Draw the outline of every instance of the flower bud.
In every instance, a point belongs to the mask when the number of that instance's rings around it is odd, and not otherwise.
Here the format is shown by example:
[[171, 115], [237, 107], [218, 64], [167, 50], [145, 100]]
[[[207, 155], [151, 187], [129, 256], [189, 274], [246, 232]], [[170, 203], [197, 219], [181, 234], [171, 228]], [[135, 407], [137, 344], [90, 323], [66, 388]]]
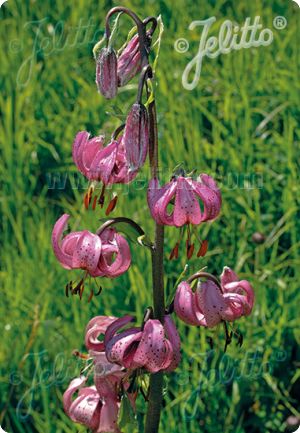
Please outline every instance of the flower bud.
[[127, 117], [125, 129], [123, 138], [123, 142], [125, 149], [126, 155], [126, 159], [129, 166], [130, 171], [136, 171], [144, 164], [147, 154], [149, 142], [149, 124], [148, 113], [146, 108], [143, 104], [139, 103], [134, 103]]
[[121, 87], [125, 85], [136, 75], [140, 72], [141, 68], [141, 59], [139, 43], [139, 38], [136, 34], [129, 42], [122, 52], [118, 58], [117, 77], [118, 75], [118, 86]]
[[96, 62], [96, 83], [99, 91], [105, 98], [110, 99], [114, 98], [117, 93], [117, 58], [116, 54], [114, 50], [110, 48], [103, 48], [100, 52]]

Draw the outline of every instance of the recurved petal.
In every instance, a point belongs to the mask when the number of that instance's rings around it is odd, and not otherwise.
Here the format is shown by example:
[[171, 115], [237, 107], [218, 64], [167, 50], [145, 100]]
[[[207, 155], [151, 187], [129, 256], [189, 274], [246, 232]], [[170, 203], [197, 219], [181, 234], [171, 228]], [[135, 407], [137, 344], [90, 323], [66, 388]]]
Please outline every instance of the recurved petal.
[[164, 319], [164, 326], [165, 332], [169, 342], [170, 342], [172, 348], [172, 352], [170, 353], [171, 357], [170, 355], [171, 360], [170, 361], [166, 367], [166, 371], [172, 371], [178, 367], [181, 358], [180, 351], [181, 344], [179, 335], [175, 325], [170, 315], [166, 315]]
[[52, 245], [54, 253], [57, 259], [60, 263], [65, 269], [72, 269], [72, 257], [68, 254], [62, 249], [61, 244], [62, 235], [67, 225], [70, 216], [67, 214], [63, 214], [57, 221], [54, 226], [52, 233]]
[[116, 277], [122, 274], [127, 271], [130, 266], [131, 262], [131, 258], [130, 249], [128, 243], [125, 238], [117, 233], [114, 234], [114, 240], [112, 244], [103, 244], [102, 254], [96, 272], [100, 269], [100, 273], [106, 276], [111, 278]]
[[134, 356], [134, 362], [145, 367], [149, 372], [154, 373], [162, 369], [167, 358], [168, 354], [166, 353], [165, 338], [164, 329], [162, 324], [159, 320], [151, 319], [146, 322], [143, 332], [142, 337]]
[[190, 325], [197, 326], [207, 326], [207, 324], [203, 314], [199, 308], [197, 303], [196, 294], [192, 290], [190, 286], [186, 281], [182, 281], [178, 286], [175, 296], [174, 304], [174, 308], [177, 315], [182, 321]]
[[221, 275], [220, 278], [222, 288], [225, 289], [225, 285], [232, 282], [238, 281], [239, 279], [236, 273], [230, 268], [226, 266], [225, 266]]
[[78, 241], [73, 255], [72, 264], [72, 268], [80, 268], [88, 270], [91, 273], [96, 269], [100, 258], [102, 244], [99, 236], [86, 230], [82, 232], [82, 233]]
[[61, 250], [66, 254], [72, 257], [77, 244], [78, 240], [80, 237], [82, 232], [71, 232], [62, 239], [61, 244]]
[[98, 352], [104, 351], [104, 342], [99, 340], [100, 336], [104, 335], [107, 329], [110, 324], [117, 320], [117, 318], [110, 316], [96, 316], [89, 322], [86, 328], [85, 335], [85, 344], [88, 350], [92, 350]]
[[161, 196], [161, 191], [158, 179], [156, 178], [152, 178], [149, 183], [147, 193], [147, 198], [148, 204], [152, 217], [156, 220], [158, 217], [155, 211], [155, 207], [156, 203]]
[[98, 152], [103, 149], [104, 144], [105, 140], [105, 136], [104, 135], [100, 135], [89, 140], [88, 141], [84, 147], [82, 155], [82, 160], [84, 167], [86, 171], [90, 171], [91, 164], [95, 157]]
[[134, 357], [138, 344], [142, 337], [142, 333], [140, 328], [130, 328], [113, 337], [106, 345], [106, 352], [107, 358], [110, 362], [114, 362], [127, 368], [135, 368], [141, 366], [141, 365], [134, 361]]
[[168, 212], [167, 208], [173, 198], [175, 197], [177, 185], [177, 181], [173, 181], [168, 183], [161, 188], [160, 193], [156, 202], [154, 206], [154, 219], [160, 224], [170, 225], [174, 225], [174, 211]]
[[[251, 312], [254, 304], [254, 300], [255, 298], [253, 289], [249, 282], [246, 280], [241, 280], [234, 282], [228, 283], [223, 287], [226, 289], [226, 293], [231, 293], [240, 294], [245, 299], [243, 315], [248, 316]], [[244, 294], [245, 292], [246, 296]]]
[[72, 154], [73, 160], [75, 164], [79, 170], [83, 175], [87, 176], [87, 171], [83, 163], [83, 156], [82, 158], [84, 148], [86, 145], [88, 141], [89, 137], [89, 133], [85, 131], [80, 131], [82, 132], [78, 132], [73, 143], [72, 150]]
[[108, 343], [115, 335], [117, 331], [118, 331], [128, 324], [134, 320], [134, 316], [126, 315], [122, 317], [117, 319], [110, 324], [107, 328], [106, 333], [105, 331], [104, 346], [106, 347]]
[[113, 141], [104, 148], [97, 152], [97, 153], [91, 164], [90, 171], [90, 179], [97, 180], [102, 180], [103, 184], [108, 184], [110, 177], [115, 165], [116, 161], [118, 146], [118, 141]]
[[99, 425], [97, 429], [94, 433], [121, 433], [117, 423], [120, 404], [118, 401], [117, 396], [114, 398], [107, 398], [103, 401], [100, 416], [100, 420]]
[[176, 227], [180, 227], [186, 223], [190, 223], [196, 225], [201, 222], [201, 213], [198, 201], [195, 195], [192, 185], [188, 180], [183, 177], [178, 177], [177, 183], [174, 212], [174, 223]]
[[213, 327], [219, 323], [222, 319], [222, 315], [226, 309], [227, 305], [225, 300], [220, 290], [216, 284], [212, 280], [208, 280], [198, 285], [196, 290], [197, 302], [199, 306], [203, 312], [208, 327]]
[[218, 215], [220, 211], [221, 207], [221, 194], [214, 181], [211, 177], [205, 174], [201, 174], [198, 178], [198, 181], [192, 181], [191, 183], [196, 193], [199, 197], [203, 203], [204, 209], [201, 219], [201, 221], [206, 221], [215, 219]]
[[[87, 379], [83, 376], [72, 380], [68, 388], [65, 392], [63, 396], [63, 401], [64, 409], [67, 415], [75, 422], [80, 423], [84, 425], [89, 428], [93, 429], [97, 428], [99, 420], [100, 412], [100, 401], [98, 393], [94, 387], [81, 388]], [[79, 391], [77, 398], [73, 402], [72, 398], [75, 392]]]

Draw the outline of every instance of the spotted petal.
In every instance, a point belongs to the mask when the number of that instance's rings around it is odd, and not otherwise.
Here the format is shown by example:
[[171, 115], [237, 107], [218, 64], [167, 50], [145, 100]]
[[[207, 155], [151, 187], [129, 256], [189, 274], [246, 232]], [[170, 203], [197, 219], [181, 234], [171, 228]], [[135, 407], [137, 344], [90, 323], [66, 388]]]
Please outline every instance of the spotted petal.
[[197, 300], [199, 306], [203, 312], [205, 317], [206, 322], [208, 327], [212, 327], [216, 325], [221, 322], [223, 313], [226, 309], [227, 305], [219, 287], [211, 280], [208, 280], [198, 285], [196, 290]]
[[62, 266], [66, 269], [72, 269], [72, 257], [62, 249], [61, 244], [62, 235], [64, 231], [66, 228], [68, 221], [70, 217], [68, 214], [63, 214], [57, 221], [54, 226], [52, 233], [52, 245], [54, 253], [56, 257]]
[[99, 236], [85, 230], [86, 231], [82, 231], [80, 238], [79, 238], [73, 255], [72, 264], [72, 268], [80, 268], [88, 270], [91, 274], [97, 267], [100, 257], [102, 244]]
[[88, 350], [92, 350], [98, 352], [104, 352], [104, 342], [99, 340], [100, 336], [104, 335], [107, 329], [110, 324], [117, 320], [117, 318], [110, 316], [96, 316], [89, 322], [86, 328], [85, 335], [85, 344]]
[[186, 281], [182, 281], [178, 286], [176, 292], [174, 303], [174, 308], [177, 315], [182, 321], [190, 325], [197, 326], [207, 326], [206, 321], [202, 312], [197, 303], [197, 296], [192, 290], [190, 286]]

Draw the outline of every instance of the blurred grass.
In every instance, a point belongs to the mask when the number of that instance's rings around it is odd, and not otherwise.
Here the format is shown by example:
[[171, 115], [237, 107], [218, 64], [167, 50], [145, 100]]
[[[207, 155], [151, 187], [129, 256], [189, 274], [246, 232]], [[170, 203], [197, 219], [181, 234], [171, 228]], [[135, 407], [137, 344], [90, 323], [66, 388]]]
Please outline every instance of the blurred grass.
[[[211, 272], [220, 273], [225, 264], [235, 268], [238, 273], [252, 282], [256, 293], [256, 306], [252, 316], [238, 323], [246, 341], [241, 349], [232, 345], [224, 356], [222, 329], [214, 331], [215, 349], [211, 352], [205, 339], [206, 331], [178, 325], [182, 336], [183, 360], [178, 370], [169, 376], [161, 431], [186, 432], [285, 432], [287, 416], [298, 414], [299, 386], [299, 275], [299, 229], [299, 104], [299, 8], [291, 1], [181, 1], [120, 2], [144, 16], [162, 14], [165, 30], [159, 62], [157, 86], [162, 174], [165, 180], [178, 161], [202, 172], [214, 173], [222, 185], [223, 199], [222, 216], [213, 224], [200, 228], [200, 236], [209, 239], [209, 252], [204, 259], [194, 259], [189, 264], [190, 272], [207, 265]], [[1, 81], [0, 108], [1, 165], [1, 292], [0, 413], [5, 416], [0, 425], [8, 432], [24, 432], [65, 433], [85, 430], [74, 425], [63, 413], [61, 402], [62, 392], [80, 367], [70, 354], [74, 348], [83, 349], [84, 326], [93, 315], [131, 312], [141, 319], [144, 308], [151, 302], [151, 280], [148, 252], [132, 244], [133, 264], [129, 273], [113, 281], [103, 281], [103, 294], [89, 304], [76, 298], [65, 298], [64, 286], [70, 275], [59, 266], [52, 254], [50, 236], [53, 224], [63, 211], [72, 214], [74, 226], [96, 228], [102, 213], [85, 213], [80, 210], [83, 190], [72, 189], [71, 181], [49, 190], [51, 179], [76, 174], [71, 158], [71, 144], [77, 131], [84, 128], [94, 133], [113, 128], [118, 122], [106, 114], [110, 104], [97, 94], [94, 83], [94, 63], [91, 53], [92, 47], [103, 31], [105, 12], [118, 2], [101, 1], [53, 2], [9, 0], [0, 11]], [[264, 26], [273, 29], [274, 41], [270, 46], [238, 51], [213, 59], [204, 59], [200, 82], [192, 92], [182, 88], [181, 77], [186, 64], [197, 52], [200, 30], [188, 31], [191, 21], [217, 16], [213, 34], [224, 19], [231, 19], [241, 25], [247, 16], [253, 19], [257, 14]], [[130, 186], [117, 188], [126, 192], [119, 202], [115, 215], [123, 215], [136, 219], [149, 233], [153, 227], [146, 204], [144, 186], [149, 174], [146, 166], [136, 183]], [[166, 262], [166, 286], [169, 293], [185, 264], [184, 258], [177, 262]], [[190, 51], [181, 55], [174, 50], [174, 41], [183, 36], [190, 42]], [[135, 93], [129, 88], [120, 93], [120, 104], [125, 113]], [[87, 24], [90, 19], [91, 34], [76, 41], [74, 27]], [[274, 30], [272, 23], [276, 15], [285, 15], [288, 24], [285, 30]], [[168, 228], [166, 235], [166, 258], [174, 243], [176, 232]], [[252, 235], [257, 230], [267, 237], [263, 245], [253, 244]]]

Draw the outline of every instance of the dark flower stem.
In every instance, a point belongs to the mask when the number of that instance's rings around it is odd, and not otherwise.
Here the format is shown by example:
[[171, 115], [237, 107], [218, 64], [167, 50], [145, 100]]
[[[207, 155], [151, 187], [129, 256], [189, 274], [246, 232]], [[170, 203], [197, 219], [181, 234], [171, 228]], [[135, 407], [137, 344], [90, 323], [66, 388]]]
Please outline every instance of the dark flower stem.
[[[164, 319], [165, 309], [164, 282], [164, 226], [156, 223], [155, 228], [155, 240], [154, 247], [152, 251], [152, 268], [153, 290], [153, 296], [154, 318], [159, 319], [162, 323]], [[159, 428], [160, 417], [162, 405], [163, 393], [163, 373], [161, 372], [150, 375], [149, 398], [148, 408], [146, 416], [145, 433], [157, 433]], [[157, 125], [155, 99], [149, 105], [149, 119], [150, 133], [149, 154], [151, 170], [151, 176], [157, 178], [158, 176], [158, 142]]]
[[[153, 17], [148, 17], [143, 21], [132, 11], [124, 7], [115, 7], [108, 12], [106, 19], [106, 37], [109, 38], [110, 34], [109, 20], [112, 15], [121, 12], [131, 17], [136, 24], [139, 37], [142, 70], [140, 80], [138, 94], [138, 101], [141, 102], [143, 87], [147, 78], [152, 79], [152, 71], [150, 66], [148, 57], [149, 53], [149, 37], [151, 37], [157, 25], [157, 20]], [[156, 224], [155, 229], [155, 241], [151, 250], [152, 258], [153, 301], [153, 318], [164, 322], [165, 307], [164, 284], [164, 226]], [[145, 426], [145, 433], [157, 433], [159, 428], [160, 416], [162, 406], [163, 390], [163, 373], [159, 372], [150, 375], [149, 396], [149, 400]], [[150, 102], [148, 109], [149, 113], [149, 157], [152, 177], [158, 178], [158, 145], [157, 122], [155, 99]], [[145, 29], [150, 22], [152, 25], [149, 31]]]

